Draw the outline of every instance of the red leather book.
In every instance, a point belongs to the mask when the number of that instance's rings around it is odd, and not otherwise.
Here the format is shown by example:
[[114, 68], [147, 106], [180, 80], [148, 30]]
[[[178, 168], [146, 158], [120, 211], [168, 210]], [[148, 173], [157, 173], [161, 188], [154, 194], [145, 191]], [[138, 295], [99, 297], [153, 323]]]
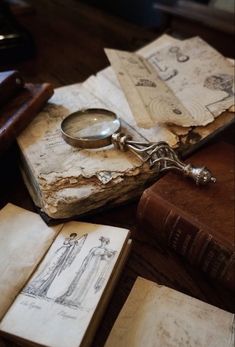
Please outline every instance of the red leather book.
[[[51, 85], [47, 83], [41, 84], [33, 84], [27, 83], [11, 97], [10, 96], [12, 89], [11, 81], [8, 77], [8, 81], [5, 81], [5, 86], [11, 87], [4, 96], [6, 97], [6, 102], [0, 106], [0, 155], [16, 138], [16, 137], [27, 125], [36, 115], [46, 102], [53, 94], [53, 89]], [[2, 83], [3, 86], [3, 80]]]
[[192, 264], [199, 268], [210, 277], [219, 281], [227, 287], [231, 289], [235, 289], [234, 215], [234, 146], [221, 142], [208, 146], [189, 158], [191, 162], [196, 165], [206, 166], [210, 169], [217, 180], [215, 184], [210, 184], [206, 186], [196, 186], [191, 180], [183, 178], [173, 173], [168, 173], [149, 188], [144, 191], [139, 203], [137, 212], [138, 226], [141, 232], [148, 232], [154, 234], [158, 241], [164, 245], [170, 247]]

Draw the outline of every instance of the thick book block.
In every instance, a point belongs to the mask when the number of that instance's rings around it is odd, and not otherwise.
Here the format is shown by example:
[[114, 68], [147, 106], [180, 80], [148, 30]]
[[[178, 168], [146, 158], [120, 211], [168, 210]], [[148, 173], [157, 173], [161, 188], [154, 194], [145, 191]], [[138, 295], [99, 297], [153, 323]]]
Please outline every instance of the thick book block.
[[234, 243], [234, 146], [222, 142], [210, 146], [195, 154], [189, 159], [196, 165], [205, 165], [210, 168], [217, 180], [215, 184], [199, 187], [193, 184], [190, 180], [186, 180], [179, 176], [170, 173], [166, 175], [144, 192], [139, 202], [137, 214], [138, 222], [140, 230], [153, 233], [158, 239], [162, 243], [172, 248], [179, 254], [183, 256], [191, 263], [197, 266], [211, 277], [220, 281], [228, 287], [234, 289], [235, 285], [234, 262], [235, 264]]
[[[18, 93], [13, 97], [8, 100], [0, 109], [0, 153], [4, 151], [16, 138], [16, 137], [28, 124], [36, 115], [46, 102], [53, 94], [53, 89], [51, 85], [47, 83], [42, 84], [26, 84], [25, 87], [18, 91]], [[12, 81], [11, 80], [12, 74], [4, 83], [9, 87]], [[6, 96], [10, 96], [10, 92], [8, 91]]]

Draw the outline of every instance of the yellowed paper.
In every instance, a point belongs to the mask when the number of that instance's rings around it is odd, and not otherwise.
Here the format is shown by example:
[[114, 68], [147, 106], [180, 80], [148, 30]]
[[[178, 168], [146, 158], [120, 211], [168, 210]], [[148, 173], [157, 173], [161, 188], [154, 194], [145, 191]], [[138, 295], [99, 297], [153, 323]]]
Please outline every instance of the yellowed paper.
[[154, 126], [158, 123], [174, 123], [177, 115], [180, 115], [180, 125], [191, 125], [192, 119], [190, 122], [191, 115], [180, 102], [169, 87], [162, 81], [151, 64], [142, 57], [134, 53], [109, 49], [105, 49], [105, 52], [118, 77], [120, 83], [124, 91], [132, 111], [139, 127], [149, 128]]
[[169, 288], [155, 284], [142, 278], [138, 278], [112, 329], [107, 341], [104, 347], [124, 347], [128, 346], [143, 347], [161, 347], [165, 346], [172, 347], [232, 347], [234, 340], [234, 315]]
[[173, 124], [186, 127], [193, 126], [205, 126], [226, 110], [233, 110], [234, 106], [234, 76], [233, 68], [229, 62], [220, 54], [200, 38], [189, 39], [184, 41], [172, 40], [167, 41], [167, 37], [161, 40], [162, 46], [152, 45], [140, 51], [146, 58], [141, 57], [136, 54], [122, 51], [106, 49], [105, 51], [116, 74], [127, 99], [138, 126], [148, 128], [153, 126], [158, 123], [164, 123]]
[[122, 259], [122, 252], [125, 253], [129, 232], [125, 229], [99, 225], [75, 222], [69, 222], [64, 226], [37, 270], [18, 296], [0, 324], [0, 330], [4, 332], [44, 346], [55, 347], [77, 347], [81, 345], [93, 316], [100, 313], [96, 311], [106, 288], [108, 283]]
[[40, 261], [43, 256], [49, 248], [61, 226], [53, 227], [48, 227], [38, 215], [8, 203], [0, 212], [0, 294], [0, 321], [19, 292], [25, 284]]
[[[194, 121], [186, 125], [199, 126], [203, 126], [211, 122], [222, 113], [234, 105], [234, 68], [227, 59], [204, 41], [198, 37], [194, 37], [177, 43], [166, 45], [153, 53], [148, 59], [154, 66], [159, 75], [191, 114]], [[164, 64], [164, 70], [161, 65]], [[184, 125], [180, 124], [175, 122], [175, 124]]]

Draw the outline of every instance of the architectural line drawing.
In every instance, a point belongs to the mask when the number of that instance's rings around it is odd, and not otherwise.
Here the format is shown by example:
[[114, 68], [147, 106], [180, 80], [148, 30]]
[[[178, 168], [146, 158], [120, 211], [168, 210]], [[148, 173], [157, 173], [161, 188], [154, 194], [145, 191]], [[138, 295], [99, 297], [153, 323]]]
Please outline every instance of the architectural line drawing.
[[99, 240], [101, 241], [100, 245], [92, 248], [84, 259], [80, 267], [65, 293], [54, 301], [58, 303], [71, 307], [84, 308], [85, 304], [85, 300], [90, 292], [89, 299], [91, 302], [91, 297], [100, 290], [103, 286], [107, 276], [111, 262], [117, 251], [106, 248], [111, 239], [101, 236]]
[[46, 298], [48, 291], [52, 284], [55, 279], [65, 270], [71, 265], [80, 251], [87, 237], [87, 233], [77, 239], [77, 233], [73, 233], [67, 238], [65, 238], [63, 244], [56, 250], [38, 275], [30, 281], [28, 285], [23, 289], [23, 293], [37, 296]]

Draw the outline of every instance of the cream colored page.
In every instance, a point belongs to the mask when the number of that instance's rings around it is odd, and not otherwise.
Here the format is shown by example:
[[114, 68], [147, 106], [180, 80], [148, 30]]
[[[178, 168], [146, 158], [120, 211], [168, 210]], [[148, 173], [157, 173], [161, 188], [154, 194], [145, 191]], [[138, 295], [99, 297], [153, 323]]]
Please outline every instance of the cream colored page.
[[22, 133], [18, 138], [18, 142], [26, 162], [29, 173], [29, 177], [33, 177], [33, 184], [37, 193], [37, 197], [34, 196], [34, 202], [53, 218], [66, 218], [77, 214], [81, 214], [101, 206], [107, 201], [125, 198], [139, 187], [150, 173], [148, 166], [144, 164], [131, 153], [118, 151], [111, 146], [97, 150], [80, 150], [72, 147], [65, 143], [61, 136], [60, 125], [62, 119], [72, 112], [82, 108], [101, 107], [115, 111], [124, 121], [124, 130], [131, 134], [134, 139], [157, 141], [164, 140], [175, 147], [179, 138], [165, 127], [158, 126], [153, 129], [139, 129], [129, 108], [124, 95], [119, 86], [115, 76], [111, 68], [107, 68], [83, 83], [58, 88], [48, 104]]
[[105, 107], [115, 112], [122, 121], [122, 131], [132, 136], [134, 140], [151, 141], [149, 142], [165, 141], [173, 147], [175, 147], [179, 138], [173, 134], [168, 128], [163, 125], [157, 125], [149, 129], [139, 128], [135, 119], [133, 116], [126, 99], [122, 90], [113, 83], [112, 79], [107, 78], [100, 72], [96, 77], [92, 76], [82, 85], [86, 88], [98, 98], [103, 101], [108, 94], [105, 103]]
[[137, 51], [137, 53], [141, 55], [146, 58], [147, 58], [155, 52], [157, 47], [162, 47], [165, 45], [171, 44], [175, 44], [181, 41], [181, 40], [175, 38], [167, 34], [163, 34], [155, 40], [144, 46]]
[[0, 321], [21, 289], [25, 284], [47, 250], [53, 241], [60, 227], [48, 227], [38, 215], [8, 203], [0, 212], [0, 294]]
[[141, 278], [138, 278], [123, 308], [116, 321], [104, 347], [124, 347], [128, 346], [143, 347], [160, 347], [164, 346], [175, 347], [233, 347], [233, 333], [234, 315], [232, 314], [171, 289], [146, 280]]
[[[176, 130], [165, 125], [158, 125], [150, 129], [139, 128], [111, 67], [110, 67], [89, 78], [82, 85], [78, 84], [67, 86], [57, 89], [50, 102], [19, 137], [18, 142], [24, 157], [29, 175], [32, 179], [31, 186], [35, 187], [36, 195], [31, 193], [35, 202], [46, 213], [53, 218], [66, 218], [98, 208], [110, 202], [120, 203], [129, 199], [135, 195], [138, 189], [140, 194], [144, 183], [154, 173], [130, 152], [122, 152], [115, 149], [111, 146], [97, 150], [81, 150], [73, 148], [63, 141], [60, 130], [60, 123], [68, 114], [81, 108], [100, 107], [116, 112], [122, 120], [123, 131], [131, 135], [133, 139], [147, 141], [165, 141], [175, 148], [182, 144], [182, 132], [185, 136], [192, 129], [179, 127]], [[163, 36], [139, 51], [148, 57], [152, 54], [161, 46], [178, 41], [167, 36]]]
[[62, 120], [69, 114], [77, 110], [88, 108], [100, 108], [104, 107], [104, 103], [93, 95], [81, 85], [73, 85], [59, 88], [55, 92], [54, 96], [50, 99], [50, 103], [31, 123], [18, 139], [19, 144], [24, 151], [25, 157], [29, 159], [34, 170], [34, 173], [43, 187], [47, 188], [55, 183], [59, 186], [63, 186], [66, 180], [70, 179], [73, 186], [75, 179], [88, 178], [94, 176], [98, 176], [99, 172], [111, 171], [114, 177], [119, 175], [126, 171], [136, 169], [134, 168], [140, 166], [140, 162], [131, 155], [125, 154], [108, 147], [103, 149], [91, 150], [73, 148], [64, 141], [61, 135], [60, 125]]
[[[188, 125], [197, 126], [204, 126], [212, 121], [223, 112], [227, 110], [234, 105], [234, 67], [228, 61], [228, 60], [201, 39], [196, 37], [194, 38], [169, 44], [161, 47], [148, 53], [147, 59], [155, 68], [157, 72], [162, 79], [187, 109], [193, 117], [193, 122]], [[176, 120], [174, 124], [179, 124]]]
[[78, 347], [81, 343], [91, 320], [117, 260], [128, 235], [128, 230], [119, 228], [75, 222], [71, 222], [66, 224], [54, 242], [46, 256], [30, 281], [16, 299], [0, 325], [0, 330], [44, 346], [57, 347]]
[[191, 115], [166, 84], [159, 76], [153, 66], [144, 58], [134, 53], [109, 49], [105, 49], [106, 54], [112, 66], [115, 71], [129, 104], [138, 126], [144, 128], [149, 128], [154, 126], [159, 123], [175, 123], [177, 120], [177, 124], [183, 126], [190, 126], [193, 121]]

